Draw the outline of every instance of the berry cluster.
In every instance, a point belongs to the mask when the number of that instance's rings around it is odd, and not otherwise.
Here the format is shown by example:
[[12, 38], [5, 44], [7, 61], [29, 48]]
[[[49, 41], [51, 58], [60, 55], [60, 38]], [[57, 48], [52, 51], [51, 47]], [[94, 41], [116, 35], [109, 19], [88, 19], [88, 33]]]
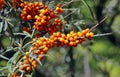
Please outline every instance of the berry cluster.
[[23, 21], [24, 20], [25, 21], [34, 19], [34, 16], [39, 14], [39, 10], [44, 6], [43, 3], [39, 2], [31, 3], [33, 2], [24, 2], [20, 4], [20, 5], [22, 9], [21, 17]]
[[56, 8], [57, 13], [63, 13], [63, 9], [61, 8], [61, 4], [58, 4]]
[[29, 73], [30, 71], [31, 73], [32, 68], [36, 69], [37, 65], [38, 64], [36, 60], [32, 60], [32, 59], [29, 54], [27, 51], [23, 57], [23, 62], [20, 62], [19, 67], [20, 69]]
[[22, 9], [21, 17], [23, 21], [29, 21], [33, 20], [34, 25], [33, 26], [34, 29], [38, 30], [38, 32], [45, 31], [49, 34], [53, 34], [52, 33], [57, 31], [61, 29], [62, 29], [62, 23], [61, 19], [56, 15], [63, 13], [63, 9], [61, 8], [61, 4], [58, 4], [56, 8], [57, 9], [53, 9], [47, 8], [49, 7], [40, 2], [30, 3], [32, 2], [24, 2], [20, 4], [20, 5]]
[[65, 45], [74, 47], [78, 45], [79, 44], [81, 44], [84, 40], [85, 42], [85, 38], [88, 38], [86, 39], [91, 40], [91, 38], [94, 34], [92, 31], [91, 33], [89, 28], [86, 29], [80, 32], [76, 32], [72, 31], [68, 34], [67, 35], [60, 33], [62, 32], [57, 32], [52, 34], [49, 39], [47, 38], [42, 37], [37, 39], [37, 42], [36, 40], [34, 44], [33, 45], [33, 49], [32, 47], [31, 51], [35, 51], [36, 54], [40, 54], [42, 53], [40, 52], [45, 53], [49, 50], [48, 49], [54, 46], [58, 46], [56, 47], [60, 46], [64, 46]]
[[57, 4], [59, 5], [59, 10], [57, 5], [56, 10], [52, 10], [49, 8], [47, 7], [49, 6], [44, 5], [44, 6], [41, 10], [40, 8], [40, 12], [39, 15], [35, 15], [35, 20], [33, 28], [34, 28], [39, 31], [45, 31], [49, 34], [53, 34], [51, 33], [58, 31], [60, 29], [62, 29], [62, 23], [61, 19], [58, 18], [56, 14], [64, 12], [63, 11], [63, 10], [60, 5], [61, 4]]
[[[47, 38], [43, 37], [33, 39], [33, 45], [29, 54], [27, 51], [24, 57], [23, 55], [23, 62], [20, 63], [20, 69], [26, 71], [26, 72], [30, 72], [33, 66], [34, 69], [36, 69], [38, 62], [39, 61], [41, 61], [46, 53], [47, 53], [48, 50], [54, 46], [63, 46], [65, 45], [74, 47], [86, 40], [86, 38], [89, 40], [91, 40], [91, 38], [94, 34], [92, 31], [91, 33], [89, 28], [86, 29], [80, 32], [76, 32], [72, 31], [68, 34], [66, 35], [59, 32], [54, 33], [49, 37], [51, 38]], [[34, 55], [35, 57], [34, 59], [32, 58]]]

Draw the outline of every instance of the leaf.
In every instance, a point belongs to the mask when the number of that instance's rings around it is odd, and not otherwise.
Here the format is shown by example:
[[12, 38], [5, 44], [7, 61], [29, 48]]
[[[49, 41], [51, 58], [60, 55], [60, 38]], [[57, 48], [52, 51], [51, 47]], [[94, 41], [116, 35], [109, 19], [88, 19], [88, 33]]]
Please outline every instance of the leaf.
[[8, 7], [12, 7], [12, 6], [8, 0], [5, 0], [5, 1], [8, 6]]
[[28, 34], [30, 33], [25, 32], [23, 33], [12, 33], [15, 35], [24, 35], [28, 37], [32, 38], [32, 35]]
[[10, 59], [2, 55], [0, 55], [0, 57], [6, 60], [8, 60]]
[[3, 22], [5, 23], [4, 26], [4, 31], [6, 31], [6, 30], [8, 26], [8, 25], [7, 21]]
[[5, 47], [10, 46], [11, 45], [11, 41], [9, 37], [5, 36], [2, 36], [1, 39], [1, 44]]
[[31, 41], [27, 43], [22, 47], [25, 48], [28, 46], [31, 46], [30, 43], [31, 45]]
[[13, 56], [8, 62], [8, 64], [14, 63], [17, 57], [20, 56], [20, 52], [16, 52]]
[[95, 19], [95, 15], [91, 8], [85, 0], [81, 0], [85, 5], [87, 7], [91, 14], [93, 19]]
[[0, 32], [2, 32], [3, 26], [3, 22], [0, 22]]
[[9, 66], [6, 66], [1, 68], [0, 66], [0, 71], [2, 71], [9, 68], [7, 67]]
[[7, 23], [13, 27], [15, 26], [10, 22]]

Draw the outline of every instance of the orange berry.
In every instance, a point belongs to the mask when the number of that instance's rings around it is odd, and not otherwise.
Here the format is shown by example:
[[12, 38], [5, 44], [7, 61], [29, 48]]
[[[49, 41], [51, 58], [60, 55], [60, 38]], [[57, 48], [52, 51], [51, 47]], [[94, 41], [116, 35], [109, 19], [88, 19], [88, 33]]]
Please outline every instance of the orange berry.
[[71, 36], [73, 33], [74, 35], [74, 31], [70, 31]]
[[38, 61], [34, 60], [32, 61], [32, 65], [37, 64], [37, 62]]
[[39, 2], [35, 2], [35, 6], [38, 6], [39, 4]]
[[70, 42], [69, 44], [70, 46], [74, 46], [74, 42]]
[[41, 19], [41, 22], [42, 24], [46, 22], [45, 21], [44, 19]]
[[26, 17], [24, 16], [22, 16], [22, 20], [26, 21], [24, 20], [26, 20]]
[[56, 11], [59, 13], [63, 13], [63, 9], [59, 7], [56, 7]]
[[95, 33], [91, 32], [89, 33], [91, 37], [95, 35], [93, 34]]
[[29, 52], [25, 52], [25, 53], [28, 57], [29, 53]]
[[36, 54], [40, 54], [41, 51], [40, 50], [36, 50], [35, 52]]
[[63, 5], [59, 3], [58, 5], [57, 3], [57, 7], [61, 7]]
[[86, 31], [84, 29], [81, 33], [83, 34], [81, 35], [85, 35], [86, 33]]
[[29, 61], [28, 60], [24, 60], [24, 64], [29, 64]]
[[80, 38], [82, 35], [82, 34], [83, 33], [79, 32], [77, 33]]
[[41, 2], [39, 2], [39, 6], [43, 6], [43, 3]]
[[24, 70], [24, 69], [23, 65], [21, 65], [18, 67], [22, 70]]
[[68, 44], [68, 40], [64, 40], [64, 43], [67, 44]]
[[74, 36], [74, 40], [77, 40], [78, 38], [78, 36]]
[[38, 60], [43, 60], [43, 56], [41, 55], [39, 55], [38, 58]]
[[48, 47], [44, 47], [43, 50], [45, 52], [49, 51], [48, 50]]
[[13, 77], [18, 77], [18, 74], [17, 73], [13, 73], [12, 76]]
[[47, 17], [45, 16], [41, 17], [45, 20], [47, 20]]
[[64, 42], [64, 39], [62, 38], [59, 39], [60, 42]]
[[86, 33], [86, 37], [89, 37], [90, 35], [90, 33]]
[[31, 71], [31, 67], [29, 66], [27, 66], [26, 69], [26, 71]]
[[86, 31], [86, 33], [90, 31], [90, 29], [88, 28], [84, 30]]
[[69, 40], [72, 41], [75, 39], [72, 37], [70, 37]]
[[27, 56], [23, 56], [24, 61], [26, 58], [27, 60]]
[[58, 12], [60, 8], [58, 7], [56, 7], [56, 11]]
[[50, 16], [53, 18], [57, 17], [56, 16], [54, 12], [52, 12], [54, 11], [50, 12]]
[[20, 6], [21, 7], [23, 8], [25, 6], [24, 3], [21, 3]]
[[28, 7], [32, 7], [33, 3], [29, 2], [28, 5]]
[[40, 17], [37, 15], [35, 15], [34, 18], [37, 19]]
[[33, 68], [36, 69], [37, 67], [36, 63], [35, 65], [34, 63]]
[[27, 15], [27, 20], [31, 20], [32, 18], [32, 16], [31, 15]]

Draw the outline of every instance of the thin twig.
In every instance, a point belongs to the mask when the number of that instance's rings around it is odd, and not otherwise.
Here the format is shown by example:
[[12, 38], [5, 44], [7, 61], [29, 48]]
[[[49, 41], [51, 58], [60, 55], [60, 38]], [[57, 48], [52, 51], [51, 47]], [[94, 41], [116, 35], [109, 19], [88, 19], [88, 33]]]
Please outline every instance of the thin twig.
[[90, 31], [91, 31], [96, 28], [96, 27], [107, 19], [107, 16], [104, 18], [99, 22], [90, 29]]
[[95, 37], [102, 36], [111, 35], [113, 33], [105, 33], [103, 34], [99, 34], [92, 36]]
[[64, 4], [61, 6], [63, 7], [70, 4], [71, 3], [75, 1], [76, 0], [71, 0], [71, 1]]
[[66, 18], [70, 15], [77, 11], [78, 10], [75, 10], [69, 13], [69, 14], [64, 17], [65, 18]]

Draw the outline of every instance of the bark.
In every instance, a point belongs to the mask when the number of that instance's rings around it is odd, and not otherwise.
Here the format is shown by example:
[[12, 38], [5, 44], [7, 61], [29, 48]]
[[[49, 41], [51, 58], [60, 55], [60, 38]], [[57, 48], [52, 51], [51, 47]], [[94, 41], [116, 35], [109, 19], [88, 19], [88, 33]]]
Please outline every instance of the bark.
[[86, 51], [84, 55], [84, 61], [83, 59], [84, 67], [84, 77], [91, 77], [90, 70], [89, 62], [88, 57], [88, 51]]
[[68, 74], [69, 72], [69, 77], [74, 77], [74, 71], [75, 61], [73, 57], [73, 49], [74, 48], [70, 47], [65, 57], [65, 62], [69, 65]]

